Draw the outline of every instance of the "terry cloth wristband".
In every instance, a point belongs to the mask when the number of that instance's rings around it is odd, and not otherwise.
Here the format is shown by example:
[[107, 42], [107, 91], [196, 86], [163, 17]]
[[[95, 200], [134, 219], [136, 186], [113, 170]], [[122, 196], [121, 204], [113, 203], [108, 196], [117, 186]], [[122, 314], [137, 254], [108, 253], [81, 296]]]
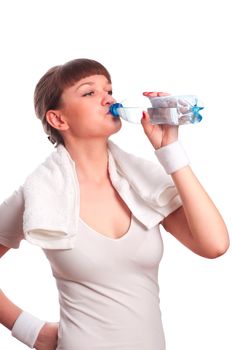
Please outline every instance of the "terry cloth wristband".
[[37, 318], [25, 311], [23, 311], [16, 320], [13, 327], [11, 332], [13, 337], [17, 338], [17, 339], [25, 344], [31, 348], [33, 348], [38, 336], [39, 332], [46, 322], [43, 321]]
[[155, 150], [155, 153], [162, 166], [163, 166], [167, 174], [171, 174], [180, 169], [188, 165], [189, 164], [189, 160], [182, 146], [179, 142], [180, 141], [176, 141], [168, 145]]

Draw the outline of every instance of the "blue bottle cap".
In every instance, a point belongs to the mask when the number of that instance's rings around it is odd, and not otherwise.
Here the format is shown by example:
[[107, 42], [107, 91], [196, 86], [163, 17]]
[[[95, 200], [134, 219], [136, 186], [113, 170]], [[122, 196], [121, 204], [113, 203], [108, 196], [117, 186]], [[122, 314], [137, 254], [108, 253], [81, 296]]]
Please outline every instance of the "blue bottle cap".
[[196, 105], [193, 105], [191, 109], [193, 113], [193, 117], [191, 122], [193, 123], [197, 123], [201, 121], [202, 120], [202, 116], [199, 113], [200, 110], [204, 109], [204, 107], [200, 107]]
[[123, 108], [123, 105], [120, 103], [115, 103], [110, 106], [109, 111], [114, 117], [119, 117], [118, 108]]

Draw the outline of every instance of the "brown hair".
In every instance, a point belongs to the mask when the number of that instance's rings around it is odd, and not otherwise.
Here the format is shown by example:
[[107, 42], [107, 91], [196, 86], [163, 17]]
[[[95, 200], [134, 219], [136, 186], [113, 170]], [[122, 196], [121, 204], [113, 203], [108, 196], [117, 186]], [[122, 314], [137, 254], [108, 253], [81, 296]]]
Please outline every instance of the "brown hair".
[[36, 115], [41, 121], [45, 132], [49, 135], [48, 138], [57, 148], [58, 144], [65, 144], [61, 134], [47, 122], [46, 117], [47, 110], [59, 108], [62, 92], [67, 88], [71, 86], [81, 79], [93, 75], [104, 75], [111, 83], [111, 78], [109, 73], [105, 67], [97, 61], [89, 59], [82, 58], [80, 59], [75, 59], [64, 64], [63, 65], [55, 66], [50, 69], [44, 74], [35, 87], [34, 96], [34, 106]]

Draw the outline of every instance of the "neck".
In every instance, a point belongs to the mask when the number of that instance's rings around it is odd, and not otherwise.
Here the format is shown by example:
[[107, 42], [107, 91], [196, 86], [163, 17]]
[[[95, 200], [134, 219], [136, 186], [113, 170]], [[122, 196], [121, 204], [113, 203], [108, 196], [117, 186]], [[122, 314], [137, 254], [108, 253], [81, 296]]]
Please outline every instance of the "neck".
[[108, 152], [107, 139], [92, 139], [87, 141], [85, 140], [75, 140], [75, 142], [69, 143], [65, 143], [66, 148], [76, 165], [78, 176], [80, 182], [93, 182], [97, 184], [101, 183], [109, 178], [108, 173]]

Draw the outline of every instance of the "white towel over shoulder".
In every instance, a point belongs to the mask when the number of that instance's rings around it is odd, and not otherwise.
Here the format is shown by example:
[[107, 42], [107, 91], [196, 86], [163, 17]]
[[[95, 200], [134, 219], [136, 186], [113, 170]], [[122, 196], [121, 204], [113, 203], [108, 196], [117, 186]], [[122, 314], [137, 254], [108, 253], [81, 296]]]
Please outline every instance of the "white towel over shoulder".
[[[25, 204], [25, 208], [23, 220], [23, 225], [25, 238], [32, 243], [46, 249], [70, 249], [74, 246], [77, 235], [80, 206], [80, 193], [78, 179], [78, 170], [65, 147], [60, 144], [55, 151], [31, 174], [27, 178], [24, 184], [23, 189]], [[110, 140], [108, 142], [108, 168], [111, 181], [113, 185], [134, 215], [142, 223], [149, 229], [153, 226], [157, 225], [162, 219], [181, 205], [181, 201], [170, 176], [167, 175], [160, 165], [126, 152]]]

